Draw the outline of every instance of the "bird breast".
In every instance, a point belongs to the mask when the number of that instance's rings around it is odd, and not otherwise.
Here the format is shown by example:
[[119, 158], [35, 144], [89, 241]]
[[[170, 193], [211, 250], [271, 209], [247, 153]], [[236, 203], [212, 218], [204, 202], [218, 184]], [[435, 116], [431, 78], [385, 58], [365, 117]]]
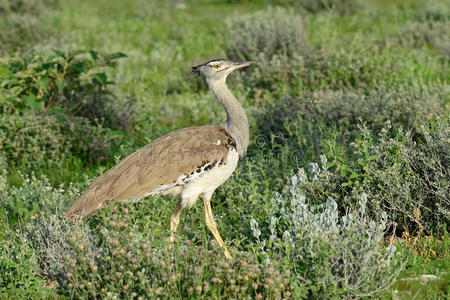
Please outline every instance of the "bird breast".
[[217, 164], [217, 163], [210, 168], [206, 167], [202, 172], [198, 173], [197, 177], [193, 178], [185, 185], [181, 194], [183, 207], [191, 207], [195, 204], [196, 198], [201, 195], [209, 200], [213, 192], [229, 178], [237, 167], [239, 156], [235, 148], [230, 148], [227, 155], [226, 163], [222, 164]]
[[209, 199], [214, 191], [229, 178], [237, 167], [239, 156], [235, 148], [229, 148], [226, 159], [204, 163], [196, 172], [189, 174], [183, 174], [178, 177], [176, 181], [169, 185], [163, 185], [151, 191], [148, 195], [167, 195], [176, 197], [181, 196], [183, 207], [192, 207], [195, 203], [199, 196]]

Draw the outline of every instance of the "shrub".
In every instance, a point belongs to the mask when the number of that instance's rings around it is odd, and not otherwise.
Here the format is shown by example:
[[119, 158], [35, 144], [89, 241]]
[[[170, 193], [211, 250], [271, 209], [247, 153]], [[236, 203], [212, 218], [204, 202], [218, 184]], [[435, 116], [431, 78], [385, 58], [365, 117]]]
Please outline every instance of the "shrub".
[[253, 69], [251, 73], [244, 75], [246, 78], [246, 87], [251, 86], [255, 88], [268, 88], [275, 91], [278, 86], [296, 79], [298, 65], [301, 57], [308, 54], [310, 47], [307, 40], [302, 19], [299, 15], [294, 14], [292, 10], [288, 10], [280, 8], [270, 8], [266, 11], [261, 11], [253, 14], [234, 17], [227, 20], [228, 43], [227, 56], [236, 60], [252, 60], [257, 61], [258, 67]]
[[299, 70], [298, 76], [301, 78], [301, 87], [312, 90], [322, 88], [338, 90], [347, 88], [364, 89], [376, 89], [380, 83], [397, 86], [403, 83], [416, 80], [411, 73], [398, 75], [403, 63], [409, 64], [411, 60], [407, 60], [402, 56], [391, 58], [390, 54], [384, 53], [382, 49], [375, 47], [369, 47], [365, 49], [356, 49], [352, 51], [344, 51], [332, 52], [326, 49], [317, 49], [306, 57]]
[[[31, 219], [38, 217], [42, 215], [46, 217], [53, 213], [57, 212], [58, 214], [63, 212], [65, 207], [79, 195], [79, 192], [75, 185], [70, 185], [66, 191], [61, 187], [56, 188], [52, 187], [47, 177], [43, 176], [38, 180], [35, 176], [30, 176], [22, 175], [22, 184], [16, 187], [7, 185], [6, 183], [6, 177], [0, 177], [0, 214], [5, 217], [8, 223], [12, 225], [18, 223], [22, 225], [27, 223]], [[1, 183], [3, 179], [5, 182]]]
[[121, 103], [122, 107], [115, 103], [119, 101], [110, 88], [113, 83], [105, 72], [106, 68], [115, 66], [116, 59], [126, 56], [122, 53], [102, 54], [92, 51], [85, 51], [63, 52], [54, 50], [55, 55], [45, 56], [35, 54], [22, 58], [7, 58], [0, 67], [0, 109], [7, 113], [29, 111], [48, 112], [58, 110], [64, 110], [67, 114], [88, 118], [92, 124], [102, 119], [106, 126], [121, 129], [132, 123], [132, 103]]
[[370, 192], [373, 196], [371, 208], [377, 215], [379, 210], [388, 210], [391, 218], [400, 224], [403, 230], [411, 232], [418, 229], [427, 233], [442, 233], [444, 224], [448, 224], [450, 220], [450, 200], [448, 192], [450, 188], [449, 170], [450, 162], [450, 155], [448, 151], [450, 135], [448, 120], [419, 124], [414, 130], [408, 131], [398, 130], [392, 139], [389, 134], [389, 127], [381, 131], [377, 142], [372, 142], [371, 134], [365, 130], [363, 140], [354, 146], [360, 148], [362, 143], [368, 143], [368, 157], [375, 158], [367, 161], [366, 173], [361, 183], [361, 188]]
[[42, 42], [50, 37], [55, 35], [55, 31], [51, 28], [38, 21], [45, 18], [50, 10], [58, 5], [58, 0], [47, 1], [43, 0], [21, 0], [17, 1], [13, 0], [0, 0], [0, 28], [3, 28], [0, 32], [0, 55], [14, 54], [17, 51], [28, 51], [32, 46], [38, 42]]
[[409, 62], [402, 57], [387, 61], [381, 49], [374, 47], [363, 51], [333, 53], [325, 49], [313, 49], [304, 56], [298, 55], [288, 58], [284, 56], [273, 56], [271, 60], [257, 59], [258, 66], [249, 73], [242, 72], [241, 76], [246, 85], [242, 84], [241, 89], [250, 91], [250, 97], [255, 98], [268, 92], [277, 95], [296, 93], [300, 90], [307, 90], [328, 89], [339, 90], [347, 88], [362, 89], [376, 89], [380, 82], [387, 85], [401, 86], [410, 81], [420, 82], [420, 75], [410, 74], [400, 74], [402, 67]]
[[86, 162], [95, 164], [105, 160], [109, 157], [110, 143], [108, 136], [108, 130], [98, 125], [96, 126], [91, 125], [89, 121], [80, 117], [72, 117], [60, 114], [53, 115], [37, 114], [29, 114], [22, 116], [17, 114], [9, 115], [4, 114], [0, 116], [0, 152], [4, 155], [7, 160], [9, 165], [28, 171], [42, 169], [40, 168], [56, 169], [61, 167], [65, 160], [72, 156], [76, 156]]
[[[293, 292], [289, 284], [290, 273], [284, 272], [282, 266], [260, 263], [252, 254], [231, 250], [235, 260], [230, 261], [226, 260], [220, 247], [214, 241], [204, 246], [189, 241], [177, 243], [172, 247], [161, 239], [169, 235], [166, 231], [159, 233], [155, 230], [142, 230], [143, 224], [135, 219], [137, 212], [119, 205], [114, 206], [110, 212], [85, 219], [81, 222], [68, 222], [63, 214], [68, 205], [80, 194], [78, 188], [73, 186], [53, 188], [45, 177], [39, 180], [33, 177], [26, 177], [20, 187], [5, 187], [0, 192], [0, 206], [3, 210], [0, 215], [8, 215], [9, 219], [18, 218], [22, 225], [17, 233], [9, 233], [8, 239], [13, 240], [12, 235], [18, 248], [29, 251], [34, 263], [26, 270], [28, 278], [39, 281], [36, 276], [59, 282], [59, 292], [75, 298], [111, 297], [128, 298], [191, 298], [209, 299], [219, 297], [227, 299], [235, 298], [246, 299], [265, 298], [269, 299], [292, 298]], [[26, 281], [21, 277], [8, 285], [12, 290], [20, 288]], [[26, 264], [27, 260], [20, 256], [8, 263]]]
[[[376, 295], [388, 289], [394, 282], [403, 266], [399, 262], [399, 257], [395, 255], [396, 247], [392, 244], [385, 246], [383, 240], [388, 223], [386, 213], [382, 214], [382, 218], [378, 224], [369, 218], [367, 211], [367, 195], [363, 193], [354, 201], [358, 203], [356, 210], [348, 209], [339, 215], [338, 205], [334, 199], [328, 198], [325, 203], [317, 205], [308, 204], [306, 197], [302, 190], [308, 179], [304, 170], [300, 169], [298, 175], [292, 176], [289, 191], [282, 194], [275, 193], [271, 201], [272, 210], [270, 218], [259, 225], [257, 221], [253, 219], [250, 225], [255, 239], [260, 249], [267, 254], [268, 259], [276, 261], [287, 257], [288, 261], [296, 275], [293, 279], [306, 288], [306, 296], [314, 298], [362, 298]], [[323, 160], [322, 169], [316, 164], [311, 164], [312, 174], [320, 181], [321, 172], [327, 173], [326, 160]]]
[[65, 286], [75, 298], [80, 296], [95, 297], [102, 295], [109, 297], [129, 298], [133, 297], [154, 298], [158, 297], [170, 299], [175, 297], [209, 299], [219, 297], [226, 299], [238, 297], [242, 299], [254, 299], [255, 297], [278, 298], [285, 292], [288, 281], [276, 268], [257, 263], [249, 254], [232, 252], [235, 258], [232, 262], [224, 259], [222, 251], [217, 246], [206, 253], [202, 247], [194, 245], [189, 241], [178, 246], [180, 249], [170, 249], [167, 244], [162, 246], [150, 236], [146, 236], [137, 232], [137, 226], [130, 223], [114, 214], [99, 236], [102, 241], [101, 247], [97, 247], [91, 242], [87, 243], [81, 242], [77, 236], [71, 237], [69, 254], [65, 257], [64, 268]]
[[[252, 91], [255, 98], [261, 93], [274, 92], [279, 96], [286, 92], [291, 93], [300, 89], [317, 89], [321, 88], [340, 89], [347, 87], [354, 88], [374, 88], [381, 81], [388, 85], [401, 83], [420, 82], [416, 75], [409, 72], [405, 74], [403, 70], [411, 62], [402, 55], [394, 56], [382, 47], [370, 46], [356, 48], [351, 51], [330, 48], [328, 44], [326, 48], [316, 48], [311, 46], [308, 40], [307, 31], [304, 27], [301, 16], [291, 11], [279, 8], [269, 10], [227, 19], [228, 41], [227, 55], [231, 58], [238, 60], [253, 60], [257, 62], [257, 67], [248, 72], [241, 72], [240, 76], [244, 79], [245, 84], [240, 88]], [[390, 59], [385, 59], [388, 54]]]
[[38, 14], [49, 7], [58, 5], [58, 0], [37, 0], [39, 1], [33, 0], [0, 0], [0, 14], [14, 13], [31, 14]]
[[269, 61], [275, 56], [280, 56], [290, 58], [299, 55], [305, 55], [309, 49], [309, 43], [307, 41], [302, 19], [299, 15], [294, 14], [293, 11], [280, 8], [270, 8], [266, 11], [260, 11], [250, 15], [238, 16], [227, 20], [227, 24], [229, 35], [228, 40], [229, 46], [227, 50], [227, 54], [230, 58], [238, 60], [250, 60]]
[[449, 222], [450, 203], [448, 193], [450, 187], [448, 171], [449, 162], [448, 145], [449, 136], [448, 121], [434, 122], [417, 125], [412, 130], [392, 129], [388, 124], [378, 135], [363, 127], [360, 138], [359, 136], [350, 146], [354, 156], [348, 160], [340, 157], [333, 158], [327, 165], [332, 171], [311, 174], [311, 180], [304, 185], [305, 193], [320, 203], [326, 201], [327, 197], [331, 196], [337, 200], [341, 210], [355, 206], [355, 196], [363, 191], [368, 193], [368, 201], [367, 212], [372, 219], [381, 220], [383, 212], [387, 213], [390, 220], [398, 225], [396, 234], [400, 234], [405, 231], [410, 232], [420, 231], [426, 234], [442, 234], [443, 226]]
[[397, 43], [405, 47], [412, 48], [430, 46], [438, 50], [443, 58], [448, 61], [450, 58], [450, 43], [449, 38], [450, 32], [449, 28], [450, 24], [449, 20], [436, 21], [428, 20], [430, 21], [416, 22], [411, 22], [406, 25], [396, 34], [392, 37], [388, 38], [389, 42], [395, 45]]
[[416, 11], [415, 15], [415, 19], [418, 21], [430, 20], [437, 21], [448, 21], [450, 17], [450, 10], [449, 5], [447, 5], [446, 1], [436, 0], [427, 0], [424, 4], [422, 9]]
[[275, 137], [275, 143], [288, 144], [296, 147], [298, 141], [306, 139], [307, 144], [313, 145], [315, 154], [324, 150], [319, 148], [322, 140], [333, 128], [338, 132], [337, 142], [343, 145], [347, 145], [360, 133], [359, 126], [362, 121], [369, 129], [380, 130], [384, 127], [386, 121], [390, 121], [394, 127], [403, 126], [411, 129], [417, 122], [441, 115], [445, 115], [448, 110], [448, 105], [446, 101], [448, 91], [444, 89], [423, 88], [419, 91], [412, 89], [391, 90], [383, 86], [379, 86], [376, 90], [366, 92], [362, 90], [354, 91], [334, 91], [330, 90], [308, 91], [301, 92], [297, 97], [284, 96], [281, 100], [255, 114], [259, 130], [262, 134]]
[[55, 118], [36, 115], [28, 115], [24, 116], [14, 115], [0, 115], [0, 150], [6, 157], [10, 165], [16, 165], [30, 170], [43, 167], [56, 168], [61, 167], [62, 162], [69, 157], [70, 153], [69, 142], [63, 131], [60, 123]]
[[[87, 228], [81, 224], [75, 224], [67, 222], [64, 217], [64, 211], [80, 194], [79, 189], [74, 185], [70, 185], [64, 190], [62, 186], [55, 188], [51, 185], [47, 177], [43, 176], [39, 179], [34, 176], [22, 176], [22, 184], [18, 186], [8, 186], [5, 179], [5, 184], [0, 184], [0, 214], [5, 217], [4, 224], [15, 225], [16, 231], [6, 228], [6, 235], [3, 240], [16, 245], [17, 249], [21, 248], [28, 253], [32, 263], [28, 264], [24, 257], [16, 257], [18, 265], [27, 263], [29, 277], [43, 276], [48, 278], [56, 275], [61, 267], [62, 258], [67, 248], [66, 236], [69, 231], [75, 234]], [[17, 280], [16, 289], [21, 282]], [[0, 182], [6, 177], [0, 176]], [[61, 235], [64, 229], [65, 234]]]
[[341, 15], [345, 15], [353, 12], [359, 8], [360, 4], [358, 0], [302, 0], [298, 1], [292, 1], [301, 6], [307, 11], [311, 13], [317, 13], [325, 11], [334, 11]]
[[117, 298], [196, 298], [207, 299], [219, 297], [226, 299], [238, 297], [242, 299], [266, 298], [273, 299], [291, 295], [288, 284], [289, 274], [281, 272], [277, 267], [257, 262], [250, 254], [232, 251], [235, 259], [231, 261], [225, 260], [222, 250], [213, 242], [207, 251], [201, 246], [195, 245], [189, 240], [171, 247], [169, 243], [162, 243], [155, 236], [155, 232], [143, 234], [126, 208], [118, 213], [116, 206], [112, 215], [100, 221], [102, 230], [92, 230], [84, 223], [68, 223], [64, 217], [49, 213], [44, 213], [27, 224], [21, 236], [21, 242], [30, 245], [37, 257], [40, 268], [39, 274], [58, 280], [62, 292], [76, 298], [94, 298], [98, 297]]
[[345, 15], [353, 12], [358, 9], [361, 5], [360, 0], [252, 0], [227, 0], [228, 2], [233, 3], [239, 2], [240, 3], [255, 2], [260, 2], [260, 4], [268, 4], [278, 6], [299, 7], [305, 10], [310, 13], [316, 14], [325, 11], [333, 11], [341, 15]]
[[282, 8], [270, 8], [266, 11], [260, 11], [253, 14], [234, 17], [227, 20], [228, 43], [227, 56], [235, 60], [252, 60], [257, 62], [258, 68], [253, 68], [251, 73], [237, 76], [245, 76], [246, 88], [251, 87], [255, 88], [275, 90], [281, 85], [297, 80], [297, 72], [302, 56], [307, 55], [311, 48], [307, 39], [303, 24], [302, 18], [291, 10], [287, 10]]
[[56, 117], [63, 127], [62, 126], [62, 131], [69, 144], [69, 149], [72, 155], [89, 164], [96, 165], [105, 162], [111, 158], [111, 150], [114, 144], [113, 139], [121, 136], [121, 134], [117, 135], [103, 124], [99, 123], [93, 124], [87, 119], [83, 117], [72, 117], [61, 114], [57, 114]]
[[32, 251], [28, 245], [18, 243], [17, 237], [13, 234], [4, 234], [0, 231], [0, 240], [2, 241], [0, 244], [0, 293], [4, 299], [24, 298], [45, 298], [50, 294], [50, 290], [44, 287], [44, 279], [35, 276], [37, 267], [37, 261], [35, 253]]

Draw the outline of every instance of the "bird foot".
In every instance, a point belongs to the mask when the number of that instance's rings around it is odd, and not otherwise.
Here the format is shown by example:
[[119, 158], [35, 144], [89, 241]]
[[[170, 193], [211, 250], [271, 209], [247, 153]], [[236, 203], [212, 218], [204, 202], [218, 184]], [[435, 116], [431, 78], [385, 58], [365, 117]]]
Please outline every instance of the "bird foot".
[[175, 234], [171, 234], [171, 236], [167, 239], [165, 240], [168, 241], [169, 250], [170, 249], [172, 249], [173, 248], [175, 243], [177, 239]]

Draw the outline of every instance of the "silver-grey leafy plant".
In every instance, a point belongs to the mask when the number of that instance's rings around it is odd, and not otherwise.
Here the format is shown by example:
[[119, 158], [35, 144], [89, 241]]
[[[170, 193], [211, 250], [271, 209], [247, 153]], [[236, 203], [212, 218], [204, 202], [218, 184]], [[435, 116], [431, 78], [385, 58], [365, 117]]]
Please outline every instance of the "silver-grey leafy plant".
[[309, 202], [302, 191], [302, 186], [310, 181], [319, 180], [328, 174], [325, 157], [321, 155], [321, 165], [314, 163], [308, 166], [308, 174], [304, 169], [300, 169], [297, 175], [291, 176], [289, 191], [282, 194], [275, 193], [271, 200], [272, 212], [267, 225], [258, 224], [253, 218], [250, 225], [258, 247], [269, 257], [275, 259], [288, 256], [298, 285], [306, 288], [307, 294], [323, 299], [336, 297], [345, 298], [358, 298], [372, 296], [388, 289], [394, 282], [404, 265], [398, 258], [395, 245], [387, 243], [384, 239], [388, 225], [387, 214], [383, 213], [380, 222], [376, 223], [367, 216], [366, 208], [368, 196], [364, 193], [359, 195], [359, 199], [355, 199], [358, 205], [357, 209], [340, 212], [336, 201], [330, 197], [325, 203], [314, 205]]

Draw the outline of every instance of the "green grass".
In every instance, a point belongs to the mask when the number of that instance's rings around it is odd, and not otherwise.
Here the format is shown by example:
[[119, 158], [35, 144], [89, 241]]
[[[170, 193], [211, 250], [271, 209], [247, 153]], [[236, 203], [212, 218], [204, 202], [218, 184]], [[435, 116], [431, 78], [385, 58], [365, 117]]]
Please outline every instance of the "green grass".
[[[401, 278], [394, 287], [397, 299], [410, 299], [415, 296], [418, 299], [440, 299], [449, 293], [449, 287], [450, 275], [448, 271], [449, 267], [449, 245], [448, 232], [440, 240], [428, 242], [422, 238], [415, 248], [422, 249], [421, 255], [418, 255], [406, 247], [408, 263], [402, 274]], [[437, 278], [426, 281], [421, 280], [419, 276], [424, 275], [435, 275]]]
[[[33, 170], [10, 166], [4, 177], [0, 176], [0, 192], [24, 186], [23, 194], [30, 198], [14, 200], [0, 209], [0, 243], [18, 247], [13, 254], [7, 247], [1, 248], [5, 266], [16, 273], [17, 279], [8, 293], [0, 294], [0, 298], [68, 299], [72, 296], [66, 282], [57, 287], [49, 287], [51, 281], [42, 279], [37, 274], [40, 267], [35, 253], [26, 247], [21, 248], [20, 232], [29, 224], [66, 208], [96, 176], [100, 175], [119, 160], [157, 137], [174, 129], [223, 122], [226, 116], [202, 81], [190, 74], [190, 67], [214, 57], [225, 57], [229, 46], [226, 20], [237, 15], [243, 15], [266, 9], [268, 3], [284, 3], [290, 1], [249, 1], [189, 0], [183, 6], [171, 1], [70, 0], [60, 2], [39, 24], [52, 28], [51, 38], [36, 41], [27, 49], [50, 54], [51, 49], [72, 50], [80, 49], [104, 52], [122, 52], [128, 55], [107, 73], [115, 82], [113, 89], [120, 99], [136, 97], [136, 122], [128, 136], [118, 139], [112, 150], [112, 159], [104, 164], [88, 163], [72, 156], [64, 161], [59, 170], [38, 169]], [[329, 128], [323, 123], [301, 125], [289, 134], [290, 141], [279, 144], [262, 130], [256, 116], [269, 108], [273, 110], [286, 93], [294, 96], [310, 89], [337, 90], [341, 89], [366, 93], [379, 86], [394, 90], [436, 88], [448, 91], [449, 81], [448, 59], [442, 57], [438, 48], [431, 43], [413, 48], [393, 43], [393, 38], [423, 10], [425, 1], [395, 1], [370, 0], [357, 12], [342, 16], [327, 12], [306, 15], [297, 4], [293, 9], [302, 14], [306, 32], [314, 53], [322, 49], [331, 57], [337, 57], [336, 62], [324, 64], [338, 79], [351, 77], [354, 66], [363, 66], [360, 76], [370, 83], [364, 88], [356, 84], [343, 87], [326, 80], [320, 82], [297, 79], [274, 82], [280, 85], [273, 91], [270, 87], [248, 86], [247, 75], [230, 75], [230, 86], [248, 113], [252, 129], [252, 135], [248, 156], [242, 160], [236, 172], [213, 196], [213, 209], [221, 235], [240, 260], [252, 259], [262, 266], [265, 258], [259, 251], [250, 229], [250, 221], [253, 217], [262, 225], [267, 224], [271, 214], [270, 200], [274, 192], [287, 191], [290, 177], [311, 161], [319, 161], [317, 149], [336, 160], [351, 161], [347, 144], [338, 144], [344, 128]], [[204, 224], [202, 205], [183, 211], [177, 247], [173, 249], [166, 248], [170, 215], [175, 203], [172, 198], [146, 198], [139, 203], [115, 205], [118, 212], [129, 210], [127, 218], [117, 217], [135, 228], [132, 233], [152, 239], [154, 248], [167, 253], [155, 255], [162, 261], [174, 262], [176, 273], [191, 274], [188, 283], [197, 284], [198, 277], [188, 272], [191, 265], [206, 270], [203, 278], [212, 278], [216, 275], [210, 268], [217, 263], [222, 263], [221, 253], [210, 244], [211, 236]], [[385, 299], [446, 299], [450, 291], [448, 234], [436, 234], [435, 240], [441, 241], [428, 246], [439, 255], [428, 257], [422, 253], [416, 253], [400, 242], [400, 252], [407, 265], [389, 291], [376, 296]], [[85, 221], [97, 239], [103, 227], [114, 231], [110, 218], [118, 214], [114, 208], [101, 210]], [[287, 272], [291, 267], [287, 254], [283, 263], [275, 264], [276, 271], [290, 280], [287, 286], [298, 295], [311, 297], [294, 274]], [[211, 297], [220, 299], [222, 292], [231, 297], [234, 283], [226, 280], [238, 280], [243, 288], [253, 289], [247, 282], [223, 276], [224, 283], [215, 285]], [[180, 278], [171, 289], [179, 300], [191, 294]], [[432, 273], [441, 279], [423, 284], [413, 278]], [[53, 187], [62, 188], [65, 192], [51, 192], [38, 180], [46, 176]], [[255, 281], [265, 282], [266, 266], [255, 274]], [[80, 261], [77, 265], [78, 275], [84, 276], [88, 267]], [[36, 174], [36, 186], [27, 187], [27, 176]], [[276, 289], [263, 295], [275, 299], [281, 297]], [[256, 297], [267, 290], [259, 286], [250, 297]], [[448, 121], [448, 105], [438, 115]], [[321, 141], [314, 140], [310, 132], [321, 132]], [[134, 240], [123, 236], [123, 248]], [[107, 252], [104, 247], [103, 241], [90, 241]], [[241, 266], [238, 271], [245, 275], [248, 270]], [[187, 240], [192, 241], [192, 247], [184, 245]], [[180, 248], [185, 255], [180, 262]], [[197, 255], [204, 250], [206, 257]], [[49, 199], [62, 202], [52, 204]], [[315, 71], [307, 69], [304, 74]]]

